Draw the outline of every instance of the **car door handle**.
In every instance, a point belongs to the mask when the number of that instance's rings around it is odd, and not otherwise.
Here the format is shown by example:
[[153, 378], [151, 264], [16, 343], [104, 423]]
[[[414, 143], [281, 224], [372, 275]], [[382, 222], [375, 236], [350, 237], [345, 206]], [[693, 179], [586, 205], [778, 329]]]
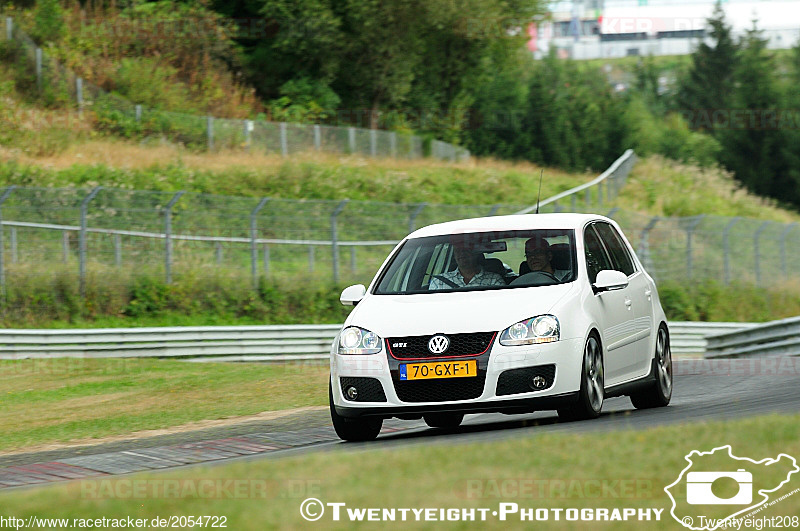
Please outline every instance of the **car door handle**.
[[625, 305], [630, 309], [632, 303], [631, 299], [627, 299], [626, 297], [625, 301]]
[[651, 298], [652, 290], [650, 289], [646, 289], [644, 292], [649, 301]]

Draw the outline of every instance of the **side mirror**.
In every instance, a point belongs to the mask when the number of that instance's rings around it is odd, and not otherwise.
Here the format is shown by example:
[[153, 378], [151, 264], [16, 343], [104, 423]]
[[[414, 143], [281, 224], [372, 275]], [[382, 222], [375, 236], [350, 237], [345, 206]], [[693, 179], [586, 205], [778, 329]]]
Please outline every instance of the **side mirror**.
[[340, 302], [345, 306], [354, 306], [361, 301], [366, 293], [366, 287], [361, 284], [357, 284], [348, 287], [344, 289], [340, 296]]
[[598, 273], [596, 280], [592, 287], [595, 294], [603, 292], [623, 289], [628, 286], [628, 277], [622, 272], [614, 270], [603, 270]]

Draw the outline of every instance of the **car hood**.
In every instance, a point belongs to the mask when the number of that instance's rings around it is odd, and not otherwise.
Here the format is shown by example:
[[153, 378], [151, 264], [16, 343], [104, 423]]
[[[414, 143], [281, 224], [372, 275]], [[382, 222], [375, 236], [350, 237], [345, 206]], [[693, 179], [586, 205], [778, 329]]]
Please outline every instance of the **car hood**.
[[448, 334], [484, 331], [500, 331], [521, 320], [549, 312], [559, 301], [573, 292], [577, 292], [577, 282], [558, 285], [484, 291], [415, 294], [411, 295], [367, 295], [352, 311], [345, 324], [357, 326], [371, 331], [382, 337], [392, 337], [444, 333]]

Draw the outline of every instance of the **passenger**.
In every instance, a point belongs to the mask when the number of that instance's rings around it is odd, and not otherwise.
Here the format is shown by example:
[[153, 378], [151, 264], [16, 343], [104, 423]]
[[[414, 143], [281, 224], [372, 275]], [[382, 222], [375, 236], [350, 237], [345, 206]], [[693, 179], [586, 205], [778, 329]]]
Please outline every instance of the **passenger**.
[[506, 284], [502, 277], [497, 273], [485, 271], [481, 265], [482, 253], [464, 245], [454, 245], [454, 253], [457, 269], [433, 277], [429, 285], [429, 290], [443, 290], [462, 287], [489, 286], [505, 286]]
[[526, 261], [531, 273], [540, 272], [547, 273], [553, 276], [559, 281], [562, 281], [571, 273], [567, 270], [555, 270], [552, 265], [552, 261], [553, 255], [548, 241], [544, 237], [536, 236], [526, 241], [525, 246], [525, 253]]

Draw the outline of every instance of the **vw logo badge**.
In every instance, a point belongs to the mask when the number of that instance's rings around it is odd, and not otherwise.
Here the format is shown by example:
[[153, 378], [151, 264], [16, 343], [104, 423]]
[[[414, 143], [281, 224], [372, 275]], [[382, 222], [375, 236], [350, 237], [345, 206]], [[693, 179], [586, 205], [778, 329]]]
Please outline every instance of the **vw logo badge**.
[[428, 348], [431, 353], [436, 354], [440, 354], [446, 351], [449, 347], [450, 341], [446, 336], [442, 335], [435, 335], [429, 340], [428, 344]]

